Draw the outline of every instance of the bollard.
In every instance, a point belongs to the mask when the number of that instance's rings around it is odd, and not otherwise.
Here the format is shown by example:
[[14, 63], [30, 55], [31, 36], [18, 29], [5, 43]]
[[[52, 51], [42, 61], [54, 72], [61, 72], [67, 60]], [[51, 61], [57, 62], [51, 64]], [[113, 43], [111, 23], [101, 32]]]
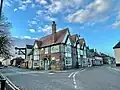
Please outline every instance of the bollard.
[[1, 80], [1, 90], [5, 90], [5, 84], [6, 80], [5, 79], [1, 79], [0, 82]]

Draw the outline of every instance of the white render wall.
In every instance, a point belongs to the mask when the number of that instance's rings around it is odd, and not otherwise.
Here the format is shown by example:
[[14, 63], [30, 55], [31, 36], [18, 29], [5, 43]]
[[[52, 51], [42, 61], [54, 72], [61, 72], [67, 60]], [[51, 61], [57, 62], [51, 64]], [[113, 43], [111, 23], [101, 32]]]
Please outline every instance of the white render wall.
[[117, 49], [114, 49], [115, 58], [116, 62], [116, 64], [120, 64], [120, 48], [115, 48]]

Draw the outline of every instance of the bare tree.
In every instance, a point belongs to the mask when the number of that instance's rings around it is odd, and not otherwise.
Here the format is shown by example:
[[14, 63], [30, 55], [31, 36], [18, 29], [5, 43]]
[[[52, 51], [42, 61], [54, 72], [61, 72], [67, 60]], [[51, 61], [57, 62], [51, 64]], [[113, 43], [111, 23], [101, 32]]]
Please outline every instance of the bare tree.
[[5, 59], [10, 57], [11, 55], [10, 51], [12, 46], [12, 42], [11, 37], [9, 30], [11, 27], [11, 23], [9, 23], [6, 17], [2, 14], [1, 16], [0, 23], [0, 57], [6, 58]]

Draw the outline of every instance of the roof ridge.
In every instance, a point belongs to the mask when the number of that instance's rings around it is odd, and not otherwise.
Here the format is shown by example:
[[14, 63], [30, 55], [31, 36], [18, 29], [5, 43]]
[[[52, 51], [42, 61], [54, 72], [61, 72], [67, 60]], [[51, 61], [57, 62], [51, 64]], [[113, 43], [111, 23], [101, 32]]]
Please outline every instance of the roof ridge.
[[[41, 38], [42, 39], [51, 35], [53, 34], [49, 34], [49, 35], [44, 36], [38, 39], [39, 42]], [[56, 33], [60, 32], [64, 30], [68, 30], [68, 28], [64, 28], [63, 30], [58, 30]]]
[[113, 48], [113, 49], [118, 48], [120, 48], [120, 40]]

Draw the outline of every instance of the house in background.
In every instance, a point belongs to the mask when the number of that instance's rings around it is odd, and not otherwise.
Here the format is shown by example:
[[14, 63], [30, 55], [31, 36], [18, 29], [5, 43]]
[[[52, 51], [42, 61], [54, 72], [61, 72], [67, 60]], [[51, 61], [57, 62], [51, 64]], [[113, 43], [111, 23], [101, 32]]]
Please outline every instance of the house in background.
[[97, 51], [95, 48], [94, 53], [94, 57], [93, 66], [103, 65], [103, 59], [100, 53], [98, 52]]
[[31, 59], [30, 58], [28, 55], [31, 51], [33, 47], [33, 45], [26, 45], [26, 49], [25, 58], [25, 62], [24, 60], [25, 64], [25, 66], [27, 69], [30, 62], [29, 63], [27, 62]]
[[115, 64], [115, 58], [111, 56], [104, 53], [101, 53], [101, 55], [103, 59], [103, 64]]
[[116, 66], [120, 66], [120, 41], [113, 47], [114, 51], [115, 58], [116, 64]]
[[86, 49], [87, 51], [86, 56], [87, 54], [88, 63], [88, 67], [94, 66], [93, 65], [93, 60], [95, 60], [94, 57], [94, 49], [90, 49], [88, 46]]
[[3, 65], [8, 65], [6, 66], [10, 65], [11, 58], [7, 58], [9, 59], [5, 59], [2, 61]]
[[101, 55], [103, 59], [103, 64], [109, 64], [109, 60], [110, 58], [107, 54], [103, 53], [101, 53]]
[[88, 66], [87, 51], [87, 48], [86, 43], [84, 38], [80, 38], [79, 40], [80, 48], [80, 54], [81, 66], [84, 67]]
[[[73, 35], [71, 35], [70, 38], [71, 38], [72, 50], [72, 57], [73, 61], [72, 59], [72, 64], [73, 68], [79, 68], [80, 65], [81, 67], [80, 54], [80, 44], [78, 42], [80, 36], [77, 34]], [[77, 66], [77, 64], [78, 64], [78, 65]]]

